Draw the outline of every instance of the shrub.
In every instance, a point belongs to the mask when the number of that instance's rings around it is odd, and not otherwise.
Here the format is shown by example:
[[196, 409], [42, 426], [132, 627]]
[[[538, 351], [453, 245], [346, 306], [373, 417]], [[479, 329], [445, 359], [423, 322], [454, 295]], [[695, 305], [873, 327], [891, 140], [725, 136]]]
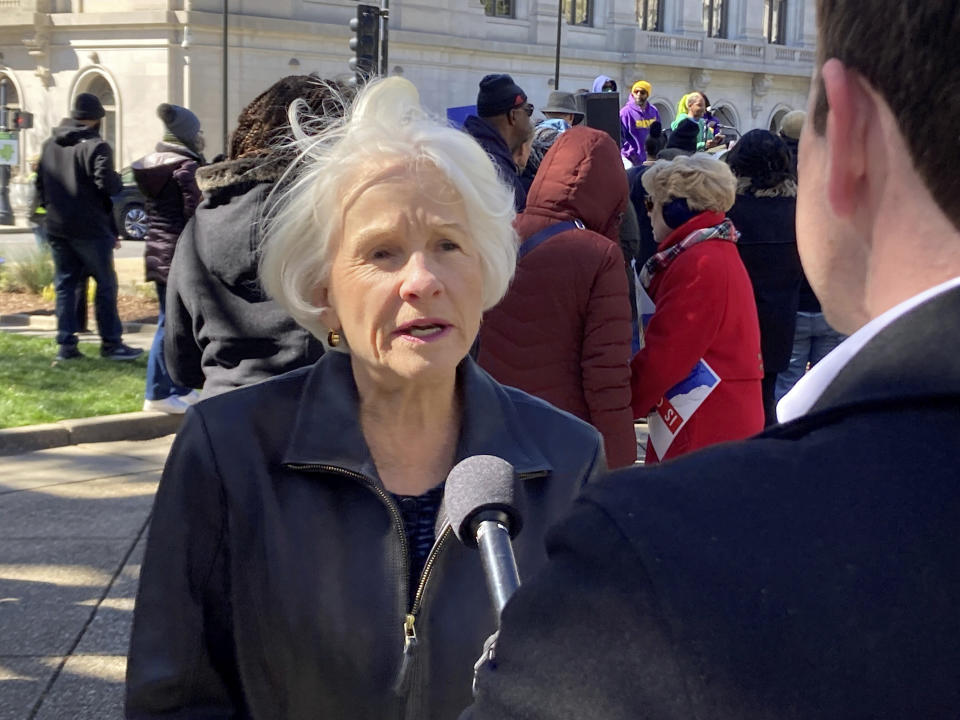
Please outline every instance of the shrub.
[[4, 264], [4, 270], [0, 280], [0, 289], [7, 291], [40, 294], [45, 287], [53, 283], [54, 275], [54, 265], [49, 250], [41, 249], [35, 249], [20, 258], [9, 260]]

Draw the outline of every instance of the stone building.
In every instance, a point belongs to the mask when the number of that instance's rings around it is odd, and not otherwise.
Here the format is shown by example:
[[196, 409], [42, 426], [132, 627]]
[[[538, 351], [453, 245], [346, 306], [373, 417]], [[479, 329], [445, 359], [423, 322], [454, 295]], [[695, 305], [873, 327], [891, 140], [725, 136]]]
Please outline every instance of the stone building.
[[[277, 78], [294, 73], [347, 76], [349, 21], [357, 11], [352, 0], [0, 0], [0, 77], [7, 78], [8, 106], [34, 112], [35, 128], [22, 132], [19, 173], [25, 173], [28, 161], [80, 92], [97, 93], [108, 112], [102, 133], [114, 146], [119, 169], [151, 150], [163, 130], [153, 111], [161, 101], [189, 106], [202, 119], [211, 157], [223, 147], [224, 116], [230, 128], [240, 108]], [[774, 127], [786, 111], [804, 106], [814, 55], [815, 30], [813, 0], [562, 0], [559, 89], [572, 91], [590, 86], [594, 77], [603, 73], [617, 80], [625, 101], [630, 83], [643, 77], [653, 84], [653, 100], [667, 120], [672, 119], [678, 99], [691, 88], [704, 91], [725, 122], [742, 132], [755, 127]], [[553, 0], [392, 0], [389, 10], [389, 72], [403, 75], [418, 85], [425, 103], [435, 111], [474, 103], [478, 79], [488, 72], [510, 72], [536, 105], [542, 105], [553, 88], [559, 5]], [[227, 36], [225, 84], [223, 37]]]

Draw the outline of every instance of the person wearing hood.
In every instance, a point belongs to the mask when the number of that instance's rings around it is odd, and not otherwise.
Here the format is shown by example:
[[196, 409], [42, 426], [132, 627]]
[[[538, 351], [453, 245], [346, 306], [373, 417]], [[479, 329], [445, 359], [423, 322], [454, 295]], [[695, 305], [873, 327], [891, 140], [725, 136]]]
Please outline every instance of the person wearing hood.
[[579, 125], [561, 134], [545, 156], [530, 191], [527, 208], [515, 222], [521, 242], [516, 274], [505, 298], [485, 314], [480, 336], [478, 363], [500, 382], [524, 390], [592, 424], [603, 436], [608, 465], [612, 468], [630, 465], [636, 460], [636, 443], [630, 406], [631, 315], [623, 253], [618, 244], [618, 232], [628, 201], [628, 188], [615, 142], [604, 132]]
[[157, 330], [149, 353], [143, 410], [180, 414], [200, 397], [196, 391], [173, 383], [167, 370], [163, 355], [167, 279], [176, 244], [188, 220], [193, 216], [201, 198], [195, 177], [198, 167], [203, 164], [204, 139], [199, 120], [193, 112], [180, 106], [164, 103], [157, 106], [157, 114], [164, 124], [165, 133], [154, 152], [134, 162], [131, 167], [138, 187], [146, 200], [148, 230], [145, 239], [145, 279], [155, 283], [159, 301]]
[[531, 120], [533, 105], [527, 101], [527, 95], [508, 74], [489, 74], [480, 81], [476, 105], [478, 114], [468, 116], [463, 127], [484, 149], [493, 161], [505, 183], [514, 189], [515, 209], [522, 212], [526, 202], [526, 191], [520, 179], [514, 156], [533, 135], [533, 126]]
[[90, 93], [81, 93], [76, 97], [69, 118], [63, 119], [43, 146], [36, 179], [37, 204], [45, 210], [46, 228], [55, 270], [58, 362], [83, 358], [78, 346], [77, 286], [85, 276], [93, 276], [96, 282], [95, 310], [98, 329], [101, 339], [100, 356], [112, 360], [133, 360], [144, 352], [122, 343], [122, 326], [117, 309], [117, 280], [113, 262], [113, 251], [119, 240], [113, 213], [112, 196], [120, 192], [123, 183], [114, 168], [113, 149], [99, 134], [100, 123], [106, 112], [97, 96]]
[[264, 293], [257, 276], [262, 244], [261, 220], [273, 190], [295, 156], [287, 148], [291, 139], [287, 109], [300, 97], [317, 117], [335, 111], [335, 95], [349, 95], [348, 88], [309, 76], [288, 76], [276, 82], [241, 111], [236, 129], [229, 139], [228, 159], [198, 169], [197, 182], [205, 197], [177, 244], [168, 279], [165, 349], [166, 365], [174, 382], [185, 387], [202, 387], [201, 397], [206, 398], [314, 363], [323, 353], [322, 343], [295, 322], [290, 315]]
[[610, 77], [605, 75], [598, 75], [593, 82], [591, 92], [595, 93], [606, 92], [618, 92], [617, 82]]
[[650, 128], [654, 122], [660, 123], [659, 111], [649, 100], [652, 90], [651, 84], [644, 80], [639, 80], [631, 87], [631, 96], [620, 111], [621, 137], [621, 155], [634, 166], [642, 165], [647, 160], [646, 141], [650, 133]]

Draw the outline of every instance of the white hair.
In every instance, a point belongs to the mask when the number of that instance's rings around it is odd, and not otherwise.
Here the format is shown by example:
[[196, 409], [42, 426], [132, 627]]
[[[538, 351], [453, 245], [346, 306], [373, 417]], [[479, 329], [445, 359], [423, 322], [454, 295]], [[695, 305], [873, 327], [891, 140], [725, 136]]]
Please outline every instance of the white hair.
[[301, 107], [291, 106], [290, 118], [299, 158], [291, 167], [266, 222], [265, 239], [259, 274], [265, 289], [301, 325], [323, 341], [329, 329], [319, 320], [323, 307], [317, 306], [316, 288], [325, 282], [342, 233], [344, 200], [370, 176], [372, 168], [381, 173], [396, 167], [428, 164], [440, 170], [459, 194], [465, 207], [469, 230], [479, 256], [483, 278], [483, 310], [497, 305], [506, 292], [516, 266], [517, 241], [513, 227], [514, 211], [513, 191], [500, 178], [489, 156], [471, 136], [429, 116], [420, 104], [418, 91], [408, 80], [394, 77], [372, 82], [361, 91], [343, 119], [329, 123], [312, 136], [305, 133], [300, 119]]

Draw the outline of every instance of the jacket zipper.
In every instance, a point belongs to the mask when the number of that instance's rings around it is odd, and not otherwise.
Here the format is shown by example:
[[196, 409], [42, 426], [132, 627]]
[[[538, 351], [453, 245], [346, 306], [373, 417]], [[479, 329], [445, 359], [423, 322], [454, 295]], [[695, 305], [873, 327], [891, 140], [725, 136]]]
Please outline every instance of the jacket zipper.
[[[413, 604], [405, 616], [403, 624], [403, 634], [404, 644], [400, 667], [394, 685], [394, 691], [401, 695], [406, 695], [408, 677], [412, 668], [419, 643], [415, 624], [422, 605], [422, 599], [426, 584], [441, 550], [452, 534], [452, 526], [446, 519], [440, 533], [425, 563], [415, 595]], [[407, 585], [409, 581], [409, 549], [400, 513], [391, 497], [373, 481], [365, 475], [336, 466], [320, 464], [288, 464], [289, 468], [300, 471], [324, 471], [349, 477], [359, 480], [369, 487], [378, 495], [393, 517], [395, 527], [401, 540], [402, 556], [401, 597], [407, 597]], [[518, 474], [519, 480], [548, 476], [547, 470]]]
[[[399, 691], [403, 690], [412, 665], [418, 642], [415, 623], [421, 609], [423, 595], [428, 579], [441, 551], [452, 535], [452, 526], [446, 519], [425, 563], [416, 591], [413, 604], [405, 619], [403, 627], [404, 635], [404, 649], [403, 658], [396, 682], [394, 687]], [[518, 480], [523, 480], [548, 476], [548, 471], [537, 471], [526, 473], [518, 473]]]
[[[389, 495], [370, 478], [362, 474], [336, 466], [320, 464], [290, 464], [286, 466], [299, 471], [325, 471], [359, 480], [375, 492], [391, 514], [395, 528], [400, 539], [402, 551], [402, 572], [400, 580], [401, 597], [406, 598], [408, 593], [410, 553], [401, 515], [395, 503]], [[412, 646], [416, 646], [416, 634], [411, 621], [409, 622], [411, 634], [408, 641], [407, 628], [408, 621], [405, 621], [404, 626], [405, 642], [404, 653], [407, 653], [407, 642], [411, 642]]]

